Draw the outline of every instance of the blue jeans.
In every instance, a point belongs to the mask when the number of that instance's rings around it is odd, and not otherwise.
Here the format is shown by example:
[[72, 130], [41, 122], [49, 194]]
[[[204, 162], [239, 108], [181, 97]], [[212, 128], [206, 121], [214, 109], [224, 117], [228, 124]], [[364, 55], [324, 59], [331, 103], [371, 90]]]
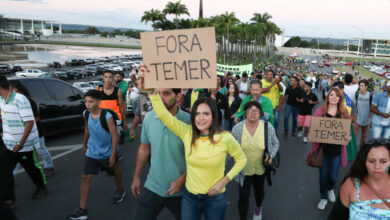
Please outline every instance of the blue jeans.
[[288, 131], [288, 127], [289, 117], [291, 113], [292, 115], [293, 123], [292, 132], [296, 132], [297, 128], [297, 120], [299, 109], [296, 107], [292, 106], [288, 104], [285, 104], [284, 111], [285, 111], [284, 120], [284, 130], [287, 131]]
[[195, 195], [189, 192], [185, 188], [184, 192], [181, 205], [182, 211], [182, 220], [200, 220], [204, 212], [205, 220], [223, 220], [226, 212], [227, 207], [226, 192], [222, 193], [215, 196], [209, 196], [206, 194], [201, 194]]
[[49, 169], [54, 168], [54, 165], [52, 157], [50, 153], [49, 153], [47, 148], [45, 144], [45, 140], [44, 137], [42, 137], [39, 139], [40, 143], [40, 147], [36, 149], [36, 150], [38, 154], [42, 159], [44, 163], [44, 167], [45, 169]]
[[341, 165], [341, 156], [332, 156], [334, 157], [323, 155], [323, 163], [321, 168], [319, 168], [320, 174], [320, 187], [321, 199], [328, 199], [328, 193], [327, 195], [328, 190], [332, 190], [334, 186], [337, 181], [338, 176], [340, 167]]
[[376, 138], [374, 139], [381, 138], [389, 138], [390, 136], [390, 125], [386, 126], [382, 125], [378, 125], [373, 123], [372, 126], [372, 133], [371, 138]]
[[274, 128], [276, 133], [277, 133], [279, 124], [279, 118], [280, 112], [275, 109], [274, 110]]
[[224, 127], [223, 125], [224, 130], [231, 131], [232, 131], [232, 129], [234, 125], [234, 118], [232, 119], [228, 119], [224, 118], [223, 121], [224, 121], [223, 123]]

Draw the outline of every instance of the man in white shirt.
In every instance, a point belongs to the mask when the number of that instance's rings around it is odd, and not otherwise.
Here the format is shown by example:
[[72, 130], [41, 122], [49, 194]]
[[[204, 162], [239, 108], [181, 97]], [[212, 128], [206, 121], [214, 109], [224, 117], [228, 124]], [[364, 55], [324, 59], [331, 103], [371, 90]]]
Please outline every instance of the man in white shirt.
[[357, 84], [352, 84], [353, 78], [354, 77], [350, 74], [348, 72], [345, 76], [344, 80], [345, 82], [344, 89], [344, 93], [348, 95], [352, 102], [352, 109], [351, 111], [352, 123], [356, 123], [357, 114], [356, 101], [356, 92], [358, 91], [359, 87], [359, 85]]
[[316, 77], [315, 77], [313, 72], [310, 72], [308, 77], [306, 79], [307, 82], [311, 82], [312, 83], [312, 87], [311, 89], [313, 93], [317, 92], [315, 90], [315, 84], [317, 80]]

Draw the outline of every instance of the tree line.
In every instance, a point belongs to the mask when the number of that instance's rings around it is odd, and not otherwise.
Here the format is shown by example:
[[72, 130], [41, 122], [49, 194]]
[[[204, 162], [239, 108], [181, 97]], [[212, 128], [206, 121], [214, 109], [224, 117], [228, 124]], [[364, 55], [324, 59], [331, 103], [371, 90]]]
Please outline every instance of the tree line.
[[[164, 9], [152, 9], [145, 12], [140, 21], [147, 23], [151, 22], [154, 31], [163, 30], [182, 29], [208, 27], [215, 27], [218, 59], [219, 63], [234, 64], [258, 63], [261, 57], [271, 57], [275, 49], [271, 46], [274, 41], [277, 34], [281, 34], [281, 30], [276, 24], [271, 21], [272, 17], [269, 13], [254, 13], [249, 22], [245, 22], [241, 21], [236, 17], [234, 12], [228, 12], [207, 18], [189, 19], [180, 18], [181, 14], [191, 16], [186, 6], [179, 1], [176, 2], [168, 2]], [[171, 20], [167, 19], [170, 15], [175, 17]]]
[[[289, 39], [284, 45], [284, 47], [294, 47], [307, 48], [320, 49], [339, 50], [346, 50], [346, 45], [335, 44], [331, 43], [323, 43], [319, 42], [315, 39], [313, 39], [310, 41], [303, 40], [299, 37], [297, 36]], [[355, 45], [349, 45], [349, 50], [352, 51], [357, 51], [358, 47]]]

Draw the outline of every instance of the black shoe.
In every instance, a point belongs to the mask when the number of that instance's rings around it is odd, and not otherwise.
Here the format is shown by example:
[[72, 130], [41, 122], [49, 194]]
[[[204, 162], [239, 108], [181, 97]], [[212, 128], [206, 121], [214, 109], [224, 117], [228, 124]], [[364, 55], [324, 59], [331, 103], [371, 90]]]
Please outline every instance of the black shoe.
[[32, 199], [40, 199], [44, 197], [47, 193], [47, 191], [48, 191], [46, 186], [41, 186], [43, 187], [39, 187], [37, 188], [32, 196]]
[[119, 190], [117, 190], [114, 197], [113, 203], [116, 204], [122, 202], [125, 196], [125, 193], [123, 189]]
[[70, 215], [66, 216], [66, 219], [71, 220], [84, 220], [88, 219], [87, 212], [87, 210], [84, 210], [80, 208], [76, 210], [75, 213]]

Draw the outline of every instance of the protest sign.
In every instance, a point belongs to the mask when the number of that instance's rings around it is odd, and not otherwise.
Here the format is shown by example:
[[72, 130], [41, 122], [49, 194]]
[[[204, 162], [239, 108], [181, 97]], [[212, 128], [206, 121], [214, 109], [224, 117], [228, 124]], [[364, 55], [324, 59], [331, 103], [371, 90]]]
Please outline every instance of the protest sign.
[[150, 88], [216, 88], [216, 74], [217, 70], [216, 65], [216, 51], [215, 30], [213, 26], [209, 28], [185, 29], [168, 31], [146, 32], [141, 32], [141, 38], [143, 57], [144, 63], [150, 72], [145, 72], [145, 87]]
[[312, 142], [325, 143], [343, 145], [347, 145], [349, 141], [348, 139], [350, 136], [350, 130], [351, 120], [349, 119], [330, 118], [324, 117], [311, 117], [310, 136], [310, 141]]
[[217, 64], [217, 74], [223, 76], [225, 72], [231, 72], [233, 75], [234, 76], [238, 74], [238, 75], [242, 76], [242, 75], [245, 71], [249, 76], [253, 70], [253, 64], [243, 65], [234, 65], [236, 66], [231, 65], [227, 65]]

